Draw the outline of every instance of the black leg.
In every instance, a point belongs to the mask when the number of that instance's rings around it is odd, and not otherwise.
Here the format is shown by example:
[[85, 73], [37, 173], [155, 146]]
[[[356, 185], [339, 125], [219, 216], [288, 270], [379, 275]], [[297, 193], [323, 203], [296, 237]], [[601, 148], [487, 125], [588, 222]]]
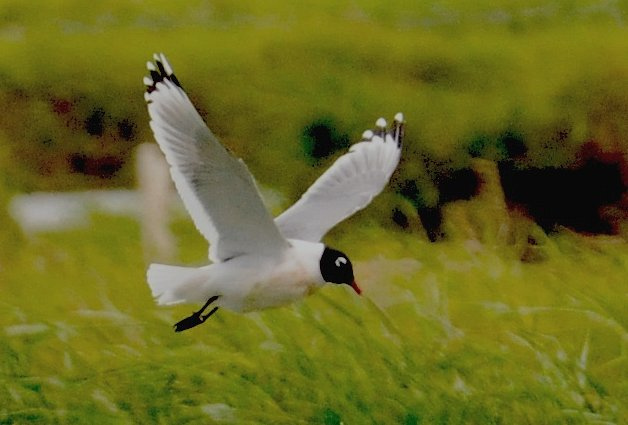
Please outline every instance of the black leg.
[[195, 312], [191, 315], [176, 323], [174, 327], [175, 332], [180, 332], [191, 328], [201, 324], [218, 310], [218, 307], [214, 307], [210, 312], [204, 315], [202, 314], [208, 307], [212, 303], [218, 299], [218, 296], [213, 296], [204, 304], [202, 308]]
[[202, 315], [201, 318], [202, 322], [203, 322], [208, 318], [211, 316], [217, 311], [219, 307], [214, 307], [210, 312], [205, 315]]
[[203, 305], [203, 307], [196, 312], [194, 313], [200, 315], [206, 308], [220, 297], [216, 296], [212, 296], [214, 297], [210, 297], [207, 302]]

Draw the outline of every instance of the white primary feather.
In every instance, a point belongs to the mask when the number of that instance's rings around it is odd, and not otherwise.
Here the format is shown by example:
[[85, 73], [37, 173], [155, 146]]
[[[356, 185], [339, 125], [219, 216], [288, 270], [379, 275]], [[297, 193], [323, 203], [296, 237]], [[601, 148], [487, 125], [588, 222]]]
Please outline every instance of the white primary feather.
[[382, 191], [399, 163], [404, 128], [403, 115], [398, 113], [390, 130], [385, 130], [386, 122], [383, 118], [378, 119], [375, 126], [380, 127], [374, 131], [368, 130], [363, 133], [363, 141], [352, 145], [348, 153], [340, 157], [303, 195], [298, 201], [274, 220], [286, 238], [314, 241], [320, 241], [327, 231], [346, 218], [368, 205], [373, 198]]
[[255, 254], [263, 256], [279, 256], [289, 245], [277, 228], [262, 201], [252, 176], [243, 162], [229, 154], [207, 127], [172, 73], [172, 69], [163, 55], [155, 55], [156, 63], [148, 67], [151, 74], [146, 95], [153, 133], [170, 166], [171, 176], [186, 208], [198, 229], [210, 243], [209, 257], [214, 263], [245, 254]]

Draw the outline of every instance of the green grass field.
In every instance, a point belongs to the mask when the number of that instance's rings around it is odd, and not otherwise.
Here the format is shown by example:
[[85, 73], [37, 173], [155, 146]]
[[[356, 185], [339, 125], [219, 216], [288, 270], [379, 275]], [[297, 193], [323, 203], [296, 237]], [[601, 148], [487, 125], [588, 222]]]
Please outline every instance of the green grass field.
[[[518, 137], [526, 146], [525, 167], [566, 166], [577, 162], [580, 147], [589, 141], [611, 156], [628, 152], [628, 34], [626, 2], [589, 0], [461, 1], [237, 1], [221, 0], [100, 2], [2, 0], [0, 12], [0, 424], [368, 424], [628, 424], [628, 251], [625, 223], [618, 237], [585, 237], [563, 230], [549, 238], [529, 222], [510, 242], [494, 236], [503, 214], [483, 199], [446, 206], [446, 241], [427, 243], [411, 203], [433, 207], [439, 199], [433, 176], [468, 166], [478, 157], [492, 161], [505, 159], [504, 138]], [[90, 227], [60, 233], [22, 235], [5, 210], [13, 193], [135, 186], [133, 154], [138, 143], [152, 140], [141, 85], [146, 59], [165, 51], [193, 101], [219, 138], [248, 164], [260, 182], [294, 201], [330, 161], [321, 161], [316, 168], [303, 152], [303, 128], [322, 119], [352, 142], [379, 117], [403, 111], [408, 124], [402, 162], [389, 187], [367, 210], [332, 231], [327, 242], [350, 254], [365, 294], [359, 298], [349, 288], [329, 287], [293, 306], [243, 316], [220, 310], [206, 325], [176, 335], [171, 326], [197, 306], [155, 307], [146, 283], [139, 223], [129, 218], [95, 215]], [[179, 242], [177, 261], [183, 264], [203, 264], [207, 247], [188, 221], [179, 218], [172, 223]], [[72, 168], [72, 155], [97, 160], [114, 157], [121, 168], [107, 178]], [[392, 208], [402, 209], [413, 225], [401, 232], [389, 219]], [[404, 181], [416, 182], [418, 199], [404, 199], [399, 193]], [[525, 246], [529, 230], [539, 245]]]
[[[92, 228], [28, 238], [1, 271], [0, 335], [1, 343], [0, 423], [86, 423], [257, 423], [548, 424], [620, 424], [628, 421], [628, 318], [626, 284], [628, 257], [625, 243], [614, 239], [584, 238], [567, 233], [546, 240], [542, 247], [548, 260], [533, 264], [521, 263], [510, 248], [458, 242], [427, 243], [413, 235], [351, 225], [333, 239], [334, 244], [351, 253], [365, 294], [361, 298], [345, 288], [328, 287], [295, 306], [241, 316], [222, 310], [206, 324], [182, 334], [175, 334], [170, 327], [193, 307], [156, 308], [145, 284], [138, 225], [130, 219], [95, 216]], [[182, 263], [202, 263], [206, 247], [189, 222], [176, 222]]]

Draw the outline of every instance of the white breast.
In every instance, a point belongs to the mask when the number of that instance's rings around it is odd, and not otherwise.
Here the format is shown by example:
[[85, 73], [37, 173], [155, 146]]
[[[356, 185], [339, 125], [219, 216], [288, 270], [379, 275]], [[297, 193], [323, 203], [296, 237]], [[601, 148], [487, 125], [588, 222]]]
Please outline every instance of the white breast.
[[272, 263], [261, 263], [247, 265], [249, 279], [245, 281], [227, 283], [223, 288], [223, 294], [218, 301], [219, 305], [235, 311], [249, 311], [284, 305], [305, 297], [313, 292], [325, 283], [320, 272], [320, 261], [324, 248], [323, 244], [297, 240], [290, 240], [291, 247], [287, 250], [282, 258]]

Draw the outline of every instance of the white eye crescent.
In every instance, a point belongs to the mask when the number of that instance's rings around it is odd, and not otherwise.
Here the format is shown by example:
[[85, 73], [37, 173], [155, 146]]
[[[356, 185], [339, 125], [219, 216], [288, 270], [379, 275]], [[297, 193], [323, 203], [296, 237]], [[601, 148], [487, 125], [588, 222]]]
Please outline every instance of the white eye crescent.
[[343, 264], [347, 264], [347, 259], [343, 257], [338, 257], [335, 261], [335, 265], [338, 267], [342, 266], [340, 265]]

